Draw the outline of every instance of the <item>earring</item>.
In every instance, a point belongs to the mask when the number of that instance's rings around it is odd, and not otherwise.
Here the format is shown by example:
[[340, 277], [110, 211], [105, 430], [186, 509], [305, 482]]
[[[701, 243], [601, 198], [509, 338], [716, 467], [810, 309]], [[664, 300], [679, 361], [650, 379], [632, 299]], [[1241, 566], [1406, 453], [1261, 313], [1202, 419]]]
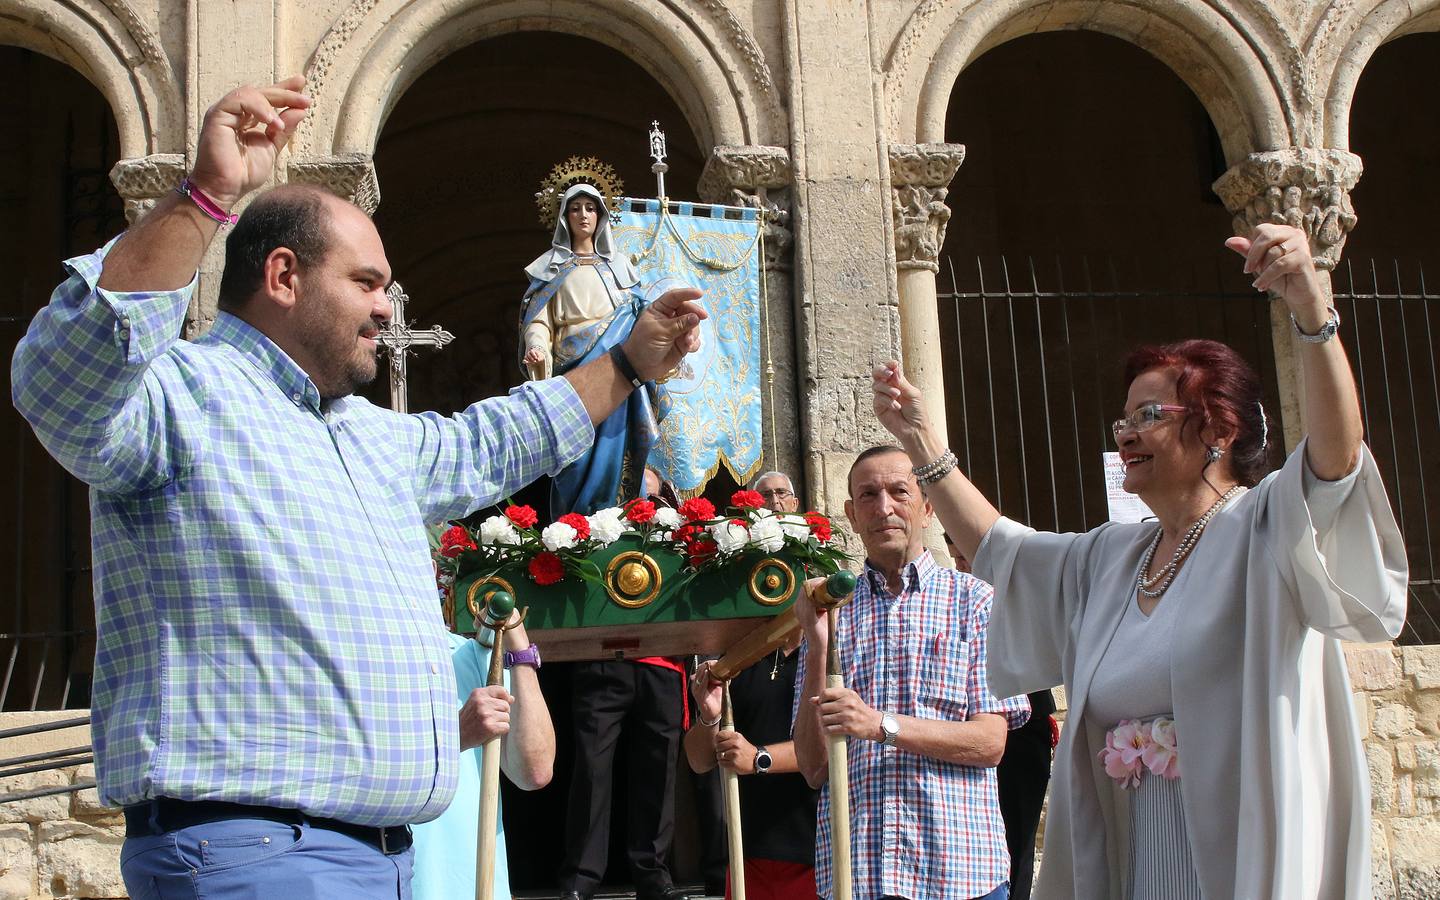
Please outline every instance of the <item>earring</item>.
[[1218, 462], [1223, 455], [1224, 451], [1217, 445], [1212, 445], [1207, 448], [1206, 458], [1208, 463], [1213, 463]]

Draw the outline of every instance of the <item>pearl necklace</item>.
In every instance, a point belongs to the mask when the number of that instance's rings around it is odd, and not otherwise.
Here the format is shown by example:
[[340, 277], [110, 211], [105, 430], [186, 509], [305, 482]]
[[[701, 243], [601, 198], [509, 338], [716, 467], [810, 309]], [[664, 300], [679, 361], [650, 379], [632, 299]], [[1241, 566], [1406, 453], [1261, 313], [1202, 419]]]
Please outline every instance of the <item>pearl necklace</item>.
[[1143, 557], [1137, 578], [1137, 589], [1143, 596], [1153, 599], [1159, 599], [1172, 583], [1180, 567], [1194, 548], [1208, 523], [1220, 509], [1246, 489], [1239, 485], [1235, 485], [1221, 496], [1185, 533], [1170, 561], [1150, 578], [1146, 577], [1163, 534], [1163, 528], [1157, 530]]

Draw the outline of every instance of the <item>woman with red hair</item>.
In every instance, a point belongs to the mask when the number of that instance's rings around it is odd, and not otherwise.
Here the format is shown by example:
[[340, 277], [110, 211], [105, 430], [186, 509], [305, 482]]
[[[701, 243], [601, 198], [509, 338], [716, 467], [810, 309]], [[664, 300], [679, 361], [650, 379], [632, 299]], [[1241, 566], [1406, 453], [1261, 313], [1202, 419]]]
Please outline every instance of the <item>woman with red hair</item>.
[[1159, 521], [1101, 526], [1085, 534], [1043, 534], [1005, 517], [956, 468], [956, 459], [924, 416], [921, 396], [893, 363], [876, 368], [875, 413], [906, 449], [946, 531], [995, 590], [988, 669], [991, 688], [1002, 697], [1064, 684], [1070, 709], [1057, 754], [1037, 897], [1194, 898], [1369, 898], [1370, 884], [1368, 779], [1340, 642], [1393, 640], [1403, 624], [1408, 576], [1405, 552], [1374, 461], [1364, 443], [1356, 388], [1336, 331], [1338, 317], [1317, 277], [1304, 232], [1269, 223], [1226, 244], [1243, 256], [1256, 288], [1285, 298], [1299, 342], [1307, 434], [1280, 470], [1266, 474], [1266, 448], [1273, 439], [1254, 372], [1227, 346], [1199, 340], [1139, 349], [1126, 361], [1127, 402], [1112, 428], [1125, 466], [1124, 488], [1142, 498]]

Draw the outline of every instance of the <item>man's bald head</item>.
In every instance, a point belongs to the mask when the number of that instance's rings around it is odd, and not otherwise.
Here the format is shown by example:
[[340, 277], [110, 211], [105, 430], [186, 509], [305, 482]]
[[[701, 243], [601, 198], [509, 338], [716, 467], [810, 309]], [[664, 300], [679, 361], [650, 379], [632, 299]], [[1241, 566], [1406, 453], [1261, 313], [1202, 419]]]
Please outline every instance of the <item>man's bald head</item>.
[[256, 197], [248, 206], [226, 240], [225, 262], [217, 304], [222, 310], [236, 312], [263, 286], [266, 260], [278, 248], [289, 248], [301, 265], [315, 265], [325, 258], [333, 239], [332, 216], [352, 211], [363, 215], [362, 211], [327, 191], [312, 185], [280, 185]]

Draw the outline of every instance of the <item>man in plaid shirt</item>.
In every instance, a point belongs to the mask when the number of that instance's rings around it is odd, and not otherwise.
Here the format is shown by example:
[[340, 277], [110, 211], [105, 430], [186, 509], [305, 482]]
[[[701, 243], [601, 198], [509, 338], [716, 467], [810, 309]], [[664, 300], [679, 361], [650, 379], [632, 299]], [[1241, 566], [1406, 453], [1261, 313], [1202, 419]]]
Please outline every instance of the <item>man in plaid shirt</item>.
[[1004, 751], [1007, 731], [1027, 722], [1030, 707], [1024, 696], [998, 700], [991, 695], [985, 675], [986, 633], [993, 590], [981, 580], [937, 564], [922, 542], [932, 511], [901, 448], [881, 445], [862, 452], [851, 469], [845, 513], [866, 549], [867, 561], [852, 601], [840, 611], [837, 638], [846, 688], [824, 687], [828, 640], [823, 615], [817, 616], [807, 597], [797, 599], [796, 608], [807, 637], [793, 726], [800, 769], [813, 787], [822, 787], [817, 829], [816, 876], [819, 895], [831, 897], [833, 872], [826, 734], [847, 734], [851, 812], [852, 874], [855, 898], [955, 899], [1007, 897], [1009, 864], [1004, 827], [998, 803], [995, 769]]
[[[474, 405], [452, 417], [395, 414], [351, 395], [376, 375], [376, 336], [392, 314], [386, 291], [392, 275], [377, 230], [361, 210], [313, 187], [285, 186], [257, 197], [237, 224], [229, 211], [273, 175], [276, 157], [311, 103], [298, 76], [270, 86], [238, 88], [205, 113], [189, 177], [125, 234], [99, 252], [68, 261], [69, 276], [33, 321], [11, 364], [14, 402], [51, 454], [91, 488], [97, 636], [92, 728], [99, 791], [105, 804], [125, 807], [127, 830], [121, 868], [131, 897], [408, 897], [412, 854], [407, 823], [435, 819], [455, 793], [460, 748], [454, 671], [437, 599], [424, 524], [458, 517], [564, 465], [588, 448], [599, 423], [638, 385], [668, 371], [698, 345], [699, 291], [678, 289], [654, 301], [615, 353], [568, 373]], [[217, 319], [203, 339], [178, 340], [201, 260], [221, 225], [231, 225]], [[488, 688], [476, 709], [490, 735], [510, 732], [511, 698], [502, 688]]]

